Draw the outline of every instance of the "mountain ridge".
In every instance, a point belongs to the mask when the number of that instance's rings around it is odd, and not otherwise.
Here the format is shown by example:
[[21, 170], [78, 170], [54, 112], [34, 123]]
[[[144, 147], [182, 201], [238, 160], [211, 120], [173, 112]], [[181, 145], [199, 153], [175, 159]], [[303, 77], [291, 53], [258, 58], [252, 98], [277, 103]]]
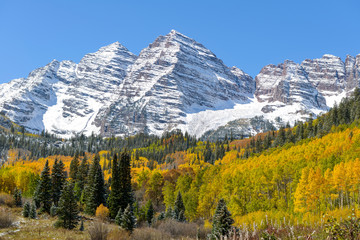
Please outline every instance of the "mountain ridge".
[[[0, 85], [0, 112], [18, 124], [24, 125], [29, 131], [38, 132], [45, 130], [66, 137], [81, 133], [89, 135], [93, 132], [104, 136], [119, 135], [132, 135], [138, 132], [143, 132], [157, 134], [177, 128], [198, 136], [237, 119], [251, 118], [261, 116], [275, 124], [275, 118], [283, 117], [283, 123], [306, 119], [311, 114], [315, 116], [327, 110], [358, 86], [360, 81], [360, 54], [355, 57], [348, 55], [344, 62], [338, 57], [328, 54], [318, 59], [305, 59], [301, 64], [289, 60], [277, 65], [270, 64], [264, 67], [254, 79], [237, 67], [228, 67], [208, 49], [200, 43], [172, 29], [167, 35], [158, 37], [136, 56], [120, 43], [116, 42], [100, 48], [97, 52], [86, 54], [78, 64], [67, 60], [59, 62], [55, 60], [43, 67], [33, 71], [25, 78], [16, 79]], [[247, 133], [256, 133], [256, 128]]]

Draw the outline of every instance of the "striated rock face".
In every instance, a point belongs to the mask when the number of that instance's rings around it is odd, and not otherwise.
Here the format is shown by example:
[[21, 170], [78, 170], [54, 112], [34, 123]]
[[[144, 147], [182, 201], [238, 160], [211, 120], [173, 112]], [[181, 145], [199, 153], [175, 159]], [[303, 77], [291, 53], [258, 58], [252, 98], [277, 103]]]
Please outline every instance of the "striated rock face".
[[168, 130], [185, 124], [185, 116], [189, 113], [197, 112], [208, 109], [216, 109], [225, 104], [244, 103], [249, 101], [248, 97], [253, 95], [255, 87], [254, 80], [238, 68], [229, 68], [210, 51], [202, 45], [180, 33], [173, 30], [168, 35], [159, 37], [151, 44], [141, 52], [138, 58], [132, 66], [120, 89], [119, 99], [112, 103], [106, 114], [102, 127], [101, 132], [106, 135], [113, 133], [119, 134], [132, 133], [140, 131], [146, 131], [161, 134], [164, 130]]
[[[30, 73], [28, 77], [14, 80], [0, 86], [0, 113], [16, 123], [25, 126], [29, 131], [38, 132], [45, 130], [66, 137], [79, 133], [89, 134], [93, 132], [104, 136], [117, 135], [130, 135], [140, 132], [158, 134], [177, 128], [199, 136], [207, 132], [217, 136], [227, 131], [225, 126], [230, 126], [232, 131], [238, 126], [238, 133], [263, 131], [254, 124], [249, 124], [254, 117], [261, 116], [262, 121], [278, 126], [284, 123], [307, 118], [311, 113], [315, 115], [325, 111], [360, 84], [360, 55], [353, 57], [348, 55], [344, 63], [340, 58], [328, 54], [319, 59], [304, 60], [300, 65], [288, 60], [281, 64], [265, 66], [255, 79], [236, 67], [229, 68], [209, 50], [191, 38], [172, 30], [169, 34], [159, 37], [137, 56], [117, 42], [101, 48], [96, 52], [85, 55], [78, 64], [70, 61], [53, 61], [47, 65]], [[222, 131], [210, 131], [223, 126]]]
[[[325, 99], [317, 90], [309, 79], [303, 67], [291, 61], [287, 60], [282, 64], [276, 65], [269, 65], [263, 68], [256, 77], [256, 86], [257, 86], [255, 94], [258, 100], [262, 102], [268, 102], [270, 103], [278, 101], [287, 105], [291, 105], [295, 103], [299, 103], [304, 106], [310, 109], [313, 108], [326, 110], [327, 108]], [[268, 107], [263, 110], [268, 111], [269, 107]]]
[[92, 131], [98, 131], [92, 122], [100, 108], [108, 104], [115, 91], [125, 77], [128, 66], [135, 62], [136, 56], [128, 51], [128, 50], [117, 42], [108, 46], [101, 48], [98, 52], [86, 55], [79, 64], [69, 61], [59, 62], [55, 60], [44, 67], [37, 69], [30, 73], [27, 78], [17, 79], [5, 84], [0, 85], [0, 106], [1, 112], [17, 123], [26, 126], [28, 130], [39, 132], [45, 129], [49, 131], [63, 136], [67, 136], [84, 131], [89, 134]]
[[348, 55], [345, 61], [345, 71], [346, 77], [345, 75], [346, 81], [346, 90], [350, 90], [356, 88], [354, 87], [359, 87], [360, 79], [360, 54], [355, 57]]
[[[321, 59], [305, 59], [300, 65], [288, 60], [283, 63], [276, 66], [272, 65], [265, 66], [256, 77], [256, 90], [255, 95], [260, 102], [268, 101], [269, 103], [277, 101], [286, 104], [292, 104], [296, 102], [306, 106], [305, 108], [321, 109], [325, 110], [329, 107], [332, 107], [335, 102], [340, 102], [341, 98], [349, 94], [354, 88], [359, 86], [360, 79], [359, 68], [360, 54], [356, 58], [348, 55], [344, 63], [339, 57], [327, 54], [325, 54]], [[269, 105], [264, 108], [264, 112], [271, 112], [275, 108]]]
[[316, 89], [325, 95], [330, 95], [335, 93], [339, 93], [344, 90], [346, 85], [345, 70], [345, 65], [340, 58], [332, 55], [327, 54], [322, 57], [323, 58], [311, 60], [307, 59], [302, 62], [301, 65], [304, 69], [307, 74], [307, 77]]

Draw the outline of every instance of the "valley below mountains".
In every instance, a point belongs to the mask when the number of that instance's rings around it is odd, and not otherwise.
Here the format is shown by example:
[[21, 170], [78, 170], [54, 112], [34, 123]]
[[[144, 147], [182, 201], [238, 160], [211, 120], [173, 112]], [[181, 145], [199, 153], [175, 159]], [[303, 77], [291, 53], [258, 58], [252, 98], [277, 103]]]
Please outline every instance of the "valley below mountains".
[[221, 137], [227, 134], [246, 135], [258, 133], [290, 123], [306, 120], [310, 115], [314, 117], [324, 112], [350, 94], [360, 83], [360, 54], [355, 57], [348, 55], [344, 62], [338, 57], [327, 54], [318, 59], [306, 59], [301, 64], [288, 60], [276, 65], [268, 65], [262, 68], [259, 74], [254, 78], [237, 67], [228, 67], [208, 49], [194, 40], [172, 29], [168, 35], [160, 36], [137, 56], [117, 42], [101, 48], [96, 52], [85, 55], [79, 63], [55, 60], [43, 67], [33, 71], [25, 78], [16, 79], [0, 85], [0, 113], [17, 124], [24, 126], [28, 131], [35, 132], [47, 131], [62, 137], [68, 137], [78, 134], [89, 135], [93, 133], [105, 136], [127, 136], [142, 132], [151, 134], [160, 135], [165, 131], [179, 129], [197, 137], [214, 138]]

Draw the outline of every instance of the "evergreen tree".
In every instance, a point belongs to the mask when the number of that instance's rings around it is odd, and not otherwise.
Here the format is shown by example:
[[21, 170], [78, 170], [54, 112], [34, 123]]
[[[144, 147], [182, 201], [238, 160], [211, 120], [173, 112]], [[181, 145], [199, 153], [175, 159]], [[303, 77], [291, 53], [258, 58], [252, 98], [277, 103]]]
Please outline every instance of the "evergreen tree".
[[59, 162], [56, 158], [53, 167], [51, 176], [52, 182], [52, 191], [53, 201], [56, 206], [58, 205], [58, 202], [60, 198], [62, 190], [64, 186], [66, 179], [66, 174], [65, 167], [62, 161], [60, 160]]
[[108, 200], [108, 204], [109, 208], [110, 218], [114, 219], [119, 211], [121, 199], [121, 186], [119, 169], [117, 160], [117, 156], [118, 155], [114, 154], [112, 166], [112, 170], [111, 187], [111, 191]]
[[147, 204], [148, 206], [147, 205], [146, 219], [148, 223], [148, 224], [150, 227], [154, 216], [154, 210], [153, 205], [151, 200], [149, 200]]
[[41, 211], [44, 212], [50, 213], [50, 211], [52, 200], [52, 186], [50, 174], [50, 168], [47, 160], [43, 169], [41, 173], [40, 180], [37, 187], [36, 194], [35, 198], [38, 200], [41, 207]]
[[133, 213], [132, 208], [129, 203], [121, 217], [120, 227], [129, 232], [132, 233], [135, 227], [136, 221], [136, 220]]
[[119, 192], [120, 193], [119, 198], [119, 208], [124, 209], [129, 205], [132, 207], [133, 203], [132, 189], [131, 184], [131, 175], [130, 160], [130, 156], [128, 152], [124, 151], [123, 151], [120, 156], [119, 169], [119, 181], [120, 185]]
[[211, 238], [212, 239], [220, 239], [221, 237], [228, 236], [228, 234], [234, 221], [231, 217], [231, 215], [226, 206], [224, 199], [220, 199], [220, 200], [217, 206], [213, 219]]
[[84, 231], [84, 222], [82, 218], [80, 228], [79, 229], [80, 231]]
[[186, 220], [184, 215], [185, 209], [185, 207], [183, 203], [182, 196], [179, 190], [175, 203], [174, 208], [174, 218], [179, 221], [182, 222], [184, 222]]
[[86, 206], [85, 211], [89, 214], [94, 215], [97, 207], [101, 204], [105, 204], [105, 194], [104, 179], [103, 174], [100, 163], [99, 164], [100, 158], [99, 154], [96, 154], [94, 158], [93, 163], [90, 168], [88, 176], [88, 181], [86, 189], [86, 197], [85, 195], [86, 201]]
[[87, 181], [86, 182], [89, 169], [89, 166], [87, 162], [87, 158], [86, 155], [85, 155], [82, 160], [78, 170], [77, 180], [74, 187], [75, 194], [78, 200], [80, 200], [85, 186]]
[[50, 211], [50, 216], [52, 216], [52, 217], [56, 216], [57, 212], [57, 208], [55, 204], [52, 204]]
[[30, 214], [30, 209], [31, 207], [29, 202], [27, 202], [24, 204], [23, 211], [23, 217], [28, 218]]
[[29, 216], [31, 219], [35, 219], [37, 218], [36, 205], [34, 202], [31, 204], [29, 215]]
[[20, 207], [22, 206], [22, 197], [21, 190], [20, 190], [16, 187], [14, 191], [13, 197], [15, 205], [15, 206]]
[[69, 174], [71, 179], [76, 180], [77, 178], [79, 166], [79, 154], [77, 150], [76, 152], [73, 159], [72, 160], [70, 164], [70, 174]]
[[59, 206], [57, 210], [58, 218], [56, 225], [67, 229], [71, 229], [75, 228], [78, 223], [79, 219], [78, 212], [78, 208], [74, 193], [73, 184], [74, 183], [70, 182], [65, 185], [63, 192], [59, 201]]
[[120, 208], [118, 211], [118, 212], [115, 218], [115, 223], [119, 225], [121, 225], [121, 221], [123, 213], [122, 209]]

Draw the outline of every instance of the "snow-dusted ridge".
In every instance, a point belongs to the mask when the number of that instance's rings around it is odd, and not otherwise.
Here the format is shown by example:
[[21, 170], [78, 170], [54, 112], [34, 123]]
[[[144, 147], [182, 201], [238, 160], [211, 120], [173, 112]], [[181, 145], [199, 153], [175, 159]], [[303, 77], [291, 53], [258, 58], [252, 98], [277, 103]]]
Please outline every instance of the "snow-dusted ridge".
[[304, 120], [311, 114], [316, 115], [329, 109], [333, 104], [349, 94], [360, 83], [360, 55], [347, 57], [344, 62], [338, 57], [326, 53], [322, 58], [304, 61], [300, 64], [288, 60], [281, 64], [265, 66], [254, 79], [236, 67], [229, 68], [209, 50], [194, 40], [172, 29], [168, 35], [160, 36], [137, 56], [117, 42], [101, 48], [96, 52], [85, 55], [78, 64], [71, 61], [53, 61], [47, 65], [31, 72], [28, 77], [14, 80], [0, 85], [0, 111], [13, 121], [24, 126], [30, 131], [39, 132], [45, 129], [50, 132], [66, 137], [81, 133], [88, 135], [93, 132], [104, 136], [117, 135], [130, 135], [140, 132], [158, 134], [177, 128], [199, 136], [210, 130], [223, 126], [230, 121], [264, 115], [265, 119], [274, 122], [276, 118], [281, 117], [283, 121], [292, 123], [296, 120]]

